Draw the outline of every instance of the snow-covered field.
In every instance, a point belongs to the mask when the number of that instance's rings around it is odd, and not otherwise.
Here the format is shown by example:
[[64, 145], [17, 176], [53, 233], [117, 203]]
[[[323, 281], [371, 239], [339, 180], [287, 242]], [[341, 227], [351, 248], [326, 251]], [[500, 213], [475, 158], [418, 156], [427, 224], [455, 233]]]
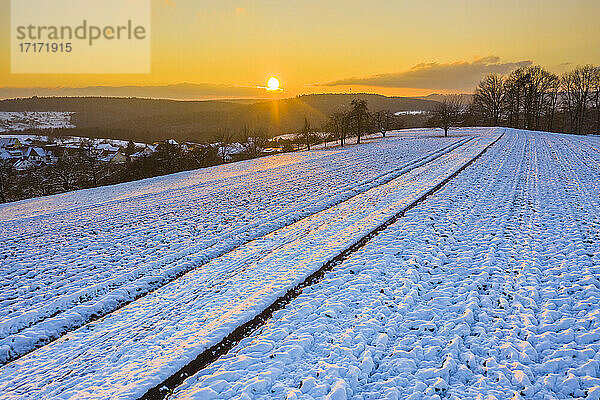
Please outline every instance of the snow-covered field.
[[474, 129], [446, 139], [411, 132], [357, 146], [275, 156], [104, 188], [98, 188], [0, 206], [2, 278], [0, 295], [0, 358], [19, 358], [0, 368], [0, 389], [6, 396], [28, 398], [137, 398], [254, 316], [314, 271], [430, 191], [487, 148], [478, 160], [370, 241], [274, 316], [267, 324], [218, 361], [185, 382], [174, 394], [179, 398], [409, 398], [487, 398], [563, 398], [600, 396], [600, 211], [600, 139], [496, 129]]
[[0, 132], [20, 131], [28, 129], [72, 128], [71, 120], [72, 112], [0, 112]]
[[524, 398], [533, 399], [579, 398], [598, 399], [600, 395], [600, 229], [599, 201], [600, 187], [599, 141], [547, 134], [508, 132], [500, 142], [452, 182], [389, 228], [329, 274], [324, 281], [308, 289], [262, 329], [244, 340], [232, 352], [187, 381], [173, 398], [265, 398], [310, 399], [314, 398], [399, 399], [471, 398], [494, 399]]
[[375, 144], [363, 153], [355, 149], [277, 156], [244, 164], [212, 168], [111, 187], [94, 189], [16, 203], [0, 207], [0, 220], [4, 224], [0, 253], [3, 258], [0, 321], [0, 361], [15, 357], [54, 337], [157, 287], [176, 276], [240, 245], [367, 190], [401, 174], [407, 169], [448, 152], [470, 138], [461, 137], [432, 142], [427, 139], [395, 139]]

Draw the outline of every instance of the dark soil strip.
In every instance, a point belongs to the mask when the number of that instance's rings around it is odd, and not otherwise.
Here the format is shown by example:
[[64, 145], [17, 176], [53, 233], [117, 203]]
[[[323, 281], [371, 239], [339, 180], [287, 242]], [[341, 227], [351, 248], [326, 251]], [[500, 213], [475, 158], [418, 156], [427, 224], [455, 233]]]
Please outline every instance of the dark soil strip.
[[273, 313], [283, 308], [302, 293], [303, 289], [321, 281], [324, 275], [368, 243], [372, 239], [404, 215], [406, 211], [410, 210], [440, 189], [483, 155], [486, 151], [503, 137], [503, 133], [480, 153], [452, 174], [388, 220], [332, 259], [328, 261], [318, 270], [309, 276], [302, 282], [290, 290], [255, 317], [237, 328], [217, 344], [207, 349], [169, 378], [147, 391], [139, 400], [160, 400], [165, 399], [188, 377], [202, 370], [235, 347], [238, 343], [264, 324], [272, 317]]

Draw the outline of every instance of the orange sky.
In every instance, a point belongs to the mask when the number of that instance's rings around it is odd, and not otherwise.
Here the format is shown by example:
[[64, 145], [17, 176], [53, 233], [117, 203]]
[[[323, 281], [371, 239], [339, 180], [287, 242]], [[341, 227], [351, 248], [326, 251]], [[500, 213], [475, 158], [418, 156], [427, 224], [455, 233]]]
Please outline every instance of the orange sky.
[[418, 95], [439, 92], [468, 91], [480, 75], [487, 72], [501, 72], [529, 62], [543, 65], [555, 72], [561, 72], [577, 64], [600, 64], [600, 0], [532, 0], [474, 1], [434, 0], [411, 1], [399, 0], [360, 1], [356, 0], [288, 0], [232, 0], [214, 1], [192, 0], [152, 0], [152, 58], [150, 74], [121, 74], [99, 75], [78, 74], [58, 75], [11, 74], [9, 58], [10, 13], [9, 0], [0, 0], [0, 22], [2, 29], [0, 39], [0, 87], [30, 87], [118, 85], [164, 85], [184, 82], [251, 87], [264, 86], [267, 78], [273, 75], [281, 79], [285, 96], [313, 92], [368, 91], [391, 95]]

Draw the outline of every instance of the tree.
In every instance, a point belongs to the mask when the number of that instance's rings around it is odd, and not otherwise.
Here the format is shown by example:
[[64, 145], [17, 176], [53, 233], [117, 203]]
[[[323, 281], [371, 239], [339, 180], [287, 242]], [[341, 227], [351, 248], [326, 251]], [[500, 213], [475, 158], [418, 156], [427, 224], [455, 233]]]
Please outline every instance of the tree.
[[448, 130], [452, 127], [457, 125], [460, 121], [463, 108], [463, 104], [460, 96], [449, 96], [436, 106], [432, 114], [433, 118], [433, 122], [435, 126], [444, 130], [446, 136], [448, 136]]
[[336, 139], [340, 141], [340, 146], [343, 147], [346, 139], [350, 130], [350, 125], [351, 119], [350, 114], [342, 111], [335, 111], [329, 118], [328, 124], [326, 129], [332, 133]]
[[4, 160], [0, 160], [0, 202], [4, 203], [8, 201], [8, 189], [12, 182], [14, 178], [15, 172], [10, 163]]
[[596, 123], [595, 121], [596, 127], [596, 134], [600, 135], [600, 67], [595, 67], [592, 85], [592, 89], [593, 93], [592, 98], [593, 99], [592, 106], [595, 110], [596, 116]]
[[315, 134], [307, 118], [305, 116], [304, 120], [304, 124], [299, 134], [299, 141], [306, 145], [308, 151], [309, 149], [310, 152], [310, 148], [311, 144], [316, 140]]
[[211, 166], [216, 165], [220, 163], [222, 159], [218, 153], [218, 149], [208, 144], [201, 144], [193, 147], [186, 155], [191, 161], [188, 166], [192, 168], [199, 168]]
[[357, 144], [360, 144], [361, 137], [365, 132], [365, 130], [370, 114], [368, 110], [367, 101], [359, 99], [354, 99], [351, 103], [350, 117], [351, 116], [355, 134], [357, 138]]
[[551, 86], [553, 78], [553, 75], [539, 66], [530, 66], [525, 69], [525, 73], [522, 80], [523, 100], [524, 126], [527, 129], [539, 129], [542, 113], [548, 98], [547, 93]]
[[218, 130], [214, 137], [216, 143], [218, 155], [219, 155], [223, 163], [225, 163], [229, 154], [230, 149], [233, 147], [235, 136], [234, 132], [231, 129], [223, 128]]
[[244, 153], [247, 157], [252, 158], [259, 156], [263, 152], [266, 145], [269, 139], [267, 134], [263, 130], [251, 129], [247, 126], [244, 126], [241, 130], [239, 136], [240, 143], [244, 149]]
[[[584, 133], [595, 132], [600, 134], [600, 67], [585, 65], [565, 73], [560, 77], [547, 71], [539, 66], [522, 67], [511, 72], [508, 76], [488, 75], [480, 83], [476, 91], [469, 111], [472, 115], [472, 123], [482, 122], [488, 124], [504, 124], [511, 127], [531, 129], [546, 129], [550, 131], [565, 131], [573, 133]], [[503, 99], [498, 95], [502, 90]]]
[[560, 80], [557, 75], [551, 74], [548, 79], [548, 84], [546, 92], [545, 113], [545, 117], [547, 121], [547, 129], [551, 132], [554, 128], [555, 117], [560, 97]]
[[490, 124], [494, 126], [499, 126], [504, 108], [506, 95], [506, 89], [503, 78], [497, 74], [489, 74], [480, 82], [475, 92], [473, 99], [473, 107], [482, 117], [486, 124]]
[[181, 170], [180, 163], [183, 154], [181, 147], [174, 140], [166, 140], [158, 144], [154, 155], [159, 166], [160, 173], [167, 174], [177, 172]]
[[84, 139], [81, 143], [80, 147], [82, 151], [81, 152], [81, 161], [82, 165], [86, 170], [88, 174], [92, 181], [92, 186], [97, 188], [98, 184], [100, 170], [102, 165], [101, 158], [102, 151], [98, 148], [93, 140], [89, 139]]
[[138, 151], [137, 147], [133, 141], [129, 140], [127, 146], [124, 150], [124, 153], [129, 157]]
[[579, 66], [572, 71], [564, 74], [561, 79], [562, 83], [562, 90], [564, 97], [564, 102], [565, 110], [569, 116], [570, 128], [571, 133], [583, 133], [584, 123], [588, 104], [594, 81], [596, 70], [593, 66], [589, 65]]
[[76, 185], [78, 178], [78, 173], [80, 161], [76, 155], [71, 155], [66, 152], [63, 155], [51, 168], [51, 174], [54, 182], [64, 191], [69, 191], [77, 188]]
[[508, 106], [508, 112], [509, 126], [519, 128], [521, 118], [520, 114], [522, 105], [522, 100], [525, 82], [526, 80], [526, 68], [522, 67], [513, 71], [505, 80], [505, 90], [508, 97], [507, 108]]
[[383, 110], [375, 113], [374, 116], [375, 127], [377, 131], [381, 132], [384, 139], [387, 131], [391, 128], [390, 127], [391, 114], [389, 110]]

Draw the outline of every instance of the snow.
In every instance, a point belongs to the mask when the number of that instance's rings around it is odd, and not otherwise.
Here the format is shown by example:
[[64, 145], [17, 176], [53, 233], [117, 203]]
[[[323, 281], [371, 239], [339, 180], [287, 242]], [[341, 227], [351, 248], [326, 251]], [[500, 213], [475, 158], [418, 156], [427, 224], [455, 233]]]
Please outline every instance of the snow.
[[[263, 327], [205, 370], [188, 379], [172, 398], [198, 398], [200, 388], [215, 390], [215, 396], [223, 399], [247, 396], [257, 399], [284, 398], [311, 399], [334, 395], [352, 399], [507, 398], [598, 398], [600, 385], [600, 220], [598, 211], [600, 159], [598, 139], [509, 131], [494, 147], [439, 192], [413, 209], [326, 276], [322, 282], [309, 288]], [[236, 377], [218, 386], [213, 377]], [[246, 385], [253, 380], [265, 381], [261, 387]], [[243, 357], [246, 367], [237, 366]]]
[[488, 151], [440, 190], [410, 210], [303, 293], [229, 353], [185, 382], [175, 393], [174, 398], [320, 398], [343, 399], [388, 398], [533, 398], [598, 397], [600, 357], [600, 225], [599, 206], [600, 139], [498, 129], [463, 130], [460, 137], [441, 138], [433, 131], [425, 135], [400, 133], [359, 146], [286, 154], [102, 188], [92, 189], [0, 206], [2, 277], [0, 296], [0, 354], [5, 358], [22, 356], [0, 368], [0, 391], [13, 398], [138, 398], [243, 323], [253, 318], [289, 289], [402, 210], [410, 206], [501, 137]]
[[0, 132], [22, 131], [28, 129], [40, 129], [63, 128], [71, 128], [75, 127], [71, 123], [72, 112], [0, 112]]
[[[56, 293], [56, 275], [48, 278], [50, 286], [36, 284], [32, 296], [26, 297], [32, 285], [21, 284], [23, 303], [6, 309], [14, 313], [2, 331], [10, 334], [2, 342], [7, 355], [26, 351], [65, 326], [75, 327], [83, 322], [87, 313], [98, 312], [96, 307], [111, 307], [123, 297], [135, 295], [138, 287], [145, 288], [161, 281], [160, 273], [176, 275], [183, 270], [196, 269], [115, 312], [82, 327], [4, 367], [1, 372], [4, 391], [20, 380], [19, 393], [36, 393], [29, 384], [38, 387], [47, 385], [46, 393], [53, 396], [59, 393], [79, 393], [86, 387], [110, 380], [112, 384], [94, 397], [137, 396], [172, 373], [207, 347], [219, 341], [233, 329], [259, 313], [272, 302], [331, 258], [385, 221], [479, 152], [498, 135], [493, 133], [473, 138], [459, 138], [458, 144], [441, 151], [426, 154], [423, 160], [401, 165], [402, 154], [408, 155], [412, 161], [419, 146], [431, 149], [432, 143], [415, 139], [382, 141], [370, 146], [371, 155], [356, 147], [336, 152], [325, 152], [315, 159], [314, 171], [305, 162], [277, 168], [278, 179], [274, 181], [275, 170], [265, 170], [265, 179], [258, 179], [255, 190], [280, 191], [275, 204], [267, 203], [269, 212], [281, 212], [262, 222], [256, 206], [272, 197], [260, 196], [259, 203], [252, 205], [250, 226], [231, 232], [209, 247], [194, 237], [194, 244], [160, 264], [132, 284], [112, 291], [87, 303], [78, 304], [63, 315], [53, 315], [57, 304], [71, 306], [73, 297], [62, 288]], [[242, 195], [233, 197], [231, 181], [224, 180], [228, 199], [247, 201], [249, 194], [247, 178], [241, 185]], [[82, 251], [81, 265], [102, 248], [99, 244]], [[214, 253], [234, 244], [239, 245], [234, 250], [203, 265]], [[40, 317], [47, 317], [39, 323], [14, 334], [10, 331]], [[174, 231], [172, 246], [178, 237], [174, 223], [158, 234], [162, 237]], [[57, 377], [66, 374], [73, 377], [69, 384], [58, 384]], [[42, 276], [16, 269], [23, 277], [34, 276], [33, 281], [39, 282]], [[199, 204], [198, 191], [189, 196], [195, 211]], [[88, 274], [92, 266], [98, 268], [103, 264], [95, 263], [81, 267], [82, 275]], [[211, 198], [215, 197], [217, 182], [213, 181], [208, 191]], [[243, 240], [255, 234], [260, 238], [240, 246]], [[91, 276], [85, 281], [98, 285], [99, 276]], [[77, 264], [65, 269], [72, 279]], [[85, 289], [91, 298], [98, 292], [95, 287]], [[179, 212], [183, 210], [182, 195], [176, 199]], [[455, 143], [457, 139], [436, 142], [439, 146]], [[210, 206], [199, 211], [202, 218], [210, 212]], [[133, 380], [122, 371], [137, 371]], [[386, 158], [389, 162], [388, 172], [382, 176]], [[307, 174], [313, 175], [316, 181], [310, 186]], [[294, 201], [281, 203], [287, 193]], [[73, 232], [73, 220], [68, 218], [68, 229]], [[141, 268], [136, 256], [131, 266]], [[94, 373], [83, 373], [92, 364]], [[372, 162], [381, 168], [365, 168]], [[122, 256], [114, 264], [123, 267]], [[56, 221], [49, 232], [56, 234]], [[302, 188], [307, 202], [301, 203]], [[323, 168], [334, 169], [323, 176]], [[76, 256], [71, 247], [64, 250]], [[285, 206], [282, 213], [275, 205]], [[165, 193], [157, 197], [164, 202]], [[231, 207], [221, 212], [232, 213]], [[256, 172], [246, 178], [258, 177]], [[155, 234], [156, 225], [149, 229]], [[351, 172], [355, 167], [361, 174]], [[23, 313], [29, 305], [30, 313]], [[140, 199], [131, 202], [139, 205]]]
[[441, 141], [392, 139], [372, 146], [364, 153], [354, 149], [278, 156], [118, 185], [75, 192], [0, 206], [0, 219], [4, 225], [0, 253], [6, 261], [2, 265], [4, 291], [0, 295], [3, 306], [0, 310], [0, 360], [16, 357], [71, 329], [76, 328], [95, 316], [104, 314], [193, 268], [240, 245], [367, 190], [465, 142], [468, 138], [451, 138]]

